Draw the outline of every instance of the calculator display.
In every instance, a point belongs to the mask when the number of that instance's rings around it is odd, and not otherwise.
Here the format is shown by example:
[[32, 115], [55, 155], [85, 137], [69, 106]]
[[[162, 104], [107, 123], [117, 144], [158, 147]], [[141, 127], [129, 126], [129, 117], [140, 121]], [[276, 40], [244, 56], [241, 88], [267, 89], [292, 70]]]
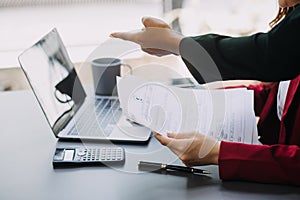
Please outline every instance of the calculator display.
[[75, 151], [73, 150], [65, 150], [64, 159], [64, 161], [72, 161], [74, 156]]

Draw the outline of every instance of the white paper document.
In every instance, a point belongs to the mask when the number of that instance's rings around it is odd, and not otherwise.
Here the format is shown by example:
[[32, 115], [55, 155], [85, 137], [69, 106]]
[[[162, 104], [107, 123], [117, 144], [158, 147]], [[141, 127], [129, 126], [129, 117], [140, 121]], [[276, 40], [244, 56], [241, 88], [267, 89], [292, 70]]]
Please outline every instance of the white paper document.
[[215, 138], [219, 140], [247, 143], [252, 144], [257, 142], [257, 133], [256, 122], [253, 105], [253, 92], [245, 89], [222, 89], [218, 90], [196, 89], [187, 89], [169, 86], [156, 82], [152, 82], [146, 81], [134, 76], [128, 75], [118, 80], [118, 93], [121, 106], [123, 112], [128, 119], [147, 127], [154, 131], [164, 135], [167, 133], [183, 133], [198, 132]]

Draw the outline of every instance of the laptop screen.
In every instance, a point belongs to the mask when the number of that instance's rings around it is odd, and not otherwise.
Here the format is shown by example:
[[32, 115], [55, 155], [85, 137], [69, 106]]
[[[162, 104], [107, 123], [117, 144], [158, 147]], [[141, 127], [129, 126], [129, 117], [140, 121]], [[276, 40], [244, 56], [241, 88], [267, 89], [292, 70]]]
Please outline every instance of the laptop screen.
[[77, 109], [81, 106], [84, 101], [86, 94], [78, 77], [60, 37], [56, 29], [53, 30], [31, 47], [22, 53], [18, 58], [21, 66], [28, 80], [39, 103], [51, 127], [55, 134], [59, 132], [73, 116]]

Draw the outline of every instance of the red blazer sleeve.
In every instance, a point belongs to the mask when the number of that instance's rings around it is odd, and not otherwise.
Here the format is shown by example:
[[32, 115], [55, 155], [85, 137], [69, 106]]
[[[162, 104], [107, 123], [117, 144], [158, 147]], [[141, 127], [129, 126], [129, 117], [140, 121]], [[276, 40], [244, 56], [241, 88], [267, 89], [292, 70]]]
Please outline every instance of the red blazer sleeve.
[[247, 90], [248, 89], [254, 90], [254, 106], [255, 114], [256, 116], [260, 116], [260, 115], [268, 97], [269, 93], [271, 89], [275, 88], [278, 83], [272, 83], [270, 84], [265, 84], [251, 85], [247, 86]]
[[243, 180], [267, 183], [275, 183], [299, 185], [300, 187], [300, 148], [296, 145], [251, 145], [239, 143], [227, 142], [222, 141], [221, 144], [219, 158], [219, 170], [220, 178], [224, 180]]

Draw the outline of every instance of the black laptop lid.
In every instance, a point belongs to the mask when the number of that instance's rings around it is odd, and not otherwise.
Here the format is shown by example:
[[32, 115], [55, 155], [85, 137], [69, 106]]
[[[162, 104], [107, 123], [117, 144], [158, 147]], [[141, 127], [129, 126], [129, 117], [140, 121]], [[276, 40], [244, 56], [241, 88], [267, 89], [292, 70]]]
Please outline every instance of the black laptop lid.
[[21, 66], [42, 109], [53, 131], [57, 135], [62, 130], [67, 123], [69, 121], [85, 100], [86, 94], [78, 77], [61, 39], [56, 29], [55, 28], [30, 48], [23, 52], [18, 58]]

